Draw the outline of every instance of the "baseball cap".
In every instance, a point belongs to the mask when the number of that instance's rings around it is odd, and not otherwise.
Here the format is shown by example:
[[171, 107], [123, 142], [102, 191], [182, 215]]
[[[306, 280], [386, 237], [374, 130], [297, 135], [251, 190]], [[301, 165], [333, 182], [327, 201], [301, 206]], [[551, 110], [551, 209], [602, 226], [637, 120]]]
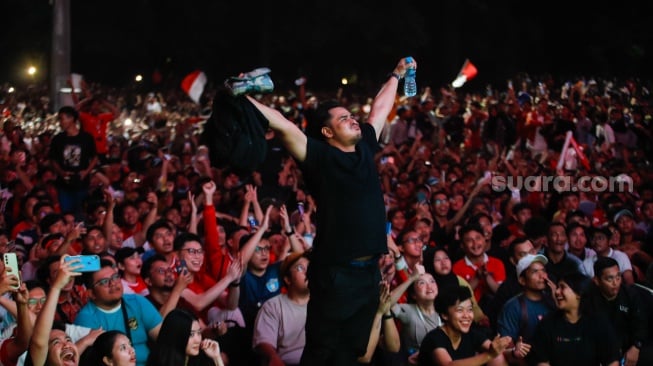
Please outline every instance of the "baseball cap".
[[135, 253], [142, 254], [142, 252], [139, 248], [127, 247], [122, 247], [115, 253], [114, 257], [117, 263], [123, 263], [126, 258], [130, 257]]
[[630, 218], [634, 218], [634, 216], [632, 212], [630, 210], [626, 209], [622, 209], [616, 213], [613, 219], [613, 222], [616, 223], [621, 217], [625, 216], [629, 216]]
[[535, 262], [539, 262], [545, 265], [548, 263], [548, 259], [543, 255], [539, 254], [535, 255], [529, 254], [520, 259], [516, 266], [516, 271], [518, 278], [522, 273], [522, 272], [528, 268], [531, 264]]

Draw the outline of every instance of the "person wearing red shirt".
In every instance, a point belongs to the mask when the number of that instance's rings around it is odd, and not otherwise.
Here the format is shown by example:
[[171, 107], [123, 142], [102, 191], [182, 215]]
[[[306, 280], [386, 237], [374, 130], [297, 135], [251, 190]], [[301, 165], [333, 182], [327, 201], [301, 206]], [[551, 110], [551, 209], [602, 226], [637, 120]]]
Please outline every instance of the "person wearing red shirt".
[[79, 118], [81, 122], [82, 129], [92, 135], [95, 141], [97, 154], [104, 160], [108, 152], [108, 143], [107, 134], [109, 125], [113, 120], [119, 116], [119, 112], [118, 108], [107, 100], [91, 96], [77, 102], [76, 107], [79, 112]]
[[243, 265], [240, 260], [234, 260], [229, 267], [226, 276], [216, 282], [209, 274], [202, 270], [204, 263], [204, 256], [205, 252], [202, 246], [200, 237], [195, 234], [189, 233], [182, 233], [174, 240], [174, 247], [180, 261], [180, 265], [193, 275], [193, 280], [182, 292], [181, 296], [191, 308], [186, 310], [188, 310], [195, 314], [198, 318], [206, 321], [208, 311], [210, 307], [219, 305], [217, 300], [223, 292], [229, 288], [229, 295], [225, 303], [218, 307], [229, 310], [235, 310], [238, 305], [239, 293], [239, 281], [243, 271]]
[[505, 268], [501, 260], [487, 255], [485, 252], [486, 243], [482, 228], [477, 225], [467, 225], [461, 229], [460, 233], [462, 240], [462, 248], [465, 256], [454, 264], [452, 272], [468, 281], [473, 290], [475, 299], [480, 303], [485, 296], [495, 294], [499, 286], [506, 279]]

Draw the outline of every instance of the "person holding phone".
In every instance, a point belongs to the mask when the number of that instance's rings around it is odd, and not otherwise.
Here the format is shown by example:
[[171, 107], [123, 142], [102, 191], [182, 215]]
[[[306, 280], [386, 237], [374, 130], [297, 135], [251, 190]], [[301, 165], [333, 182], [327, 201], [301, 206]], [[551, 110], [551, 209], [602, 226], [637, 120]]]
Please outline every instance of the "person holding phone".
[[58, 300], [63, 289], [72, 281], [74, 277], [81, 275], [81, 273], [76, 271], [79, 267], [79, 263], [76, 261], [65, 262], [66, 256], [62, 256], [59, 260], [59, 267], [55, 279], [50, 285], [50, 289], [45, 304], [36, 319], [30, 343], [27, 357], [32, 365], [39, 366], [46, 366], [66, 363], [75, 365], [79, 365], [80, 354], [76, 345], [66, 333], [60, 323], [55, 323], [55, 314]]
[[284, 117], [278, 110], [271, 108], [248, 96], [249, 101], [263, 114], [288, 151], [298, 162], [318, 207], [316, 227], [310, 270], [308, 274], [311, 297], [308, 305], [306, 329], [306, 344], [301, 361], [301, 365], [355, 365], [358, 357], [365, 354], [369, 334], [379, 302], [378, 285], [381, 278], [377, 263], [381, 254], [388, 252], [385, 231], [385, 207], [374, 156], [379, 149], [379, 138], [394, 104], [399, 82], [408, 68], [417, 66], [415, 61], [402, 58], [388, 76], [373, 102], [367, 123], [359, 123], [355, 115], [335, 101], [325, 101], [307, 115], [309, 122], [306, 134], [295, 124]]

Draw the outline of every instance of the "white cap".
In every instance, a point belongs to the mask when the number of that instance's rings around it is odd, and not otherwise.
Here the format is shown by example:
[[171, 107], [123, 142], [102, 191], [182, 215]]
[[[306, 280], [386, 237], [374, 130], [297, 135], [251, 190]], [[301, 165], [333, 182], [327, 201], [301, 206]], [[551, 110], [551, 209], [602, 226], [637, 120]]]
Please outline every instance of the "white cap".
[[517, 277], [519, 277], [523, 271], [527, 269], [531, 264], [535, 262], [539, 262], [545, 265], [548, 263], [548, 259], [543, 255], [539, 254], [535, 255], [531, 254], [527, 254], [526, 256], [522, 257], [516, 265], [516, 269]]

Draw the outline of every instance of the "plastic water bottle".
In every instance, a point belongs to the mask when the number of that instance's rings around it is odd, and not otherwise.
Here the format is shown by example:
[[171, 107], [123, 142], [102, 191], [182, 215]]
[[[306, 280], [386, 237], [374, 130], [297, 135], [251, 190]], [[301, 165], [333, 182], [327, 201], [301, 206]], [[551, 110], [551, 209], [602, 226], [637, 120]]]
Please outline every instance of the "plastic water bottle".
[[[407, 97], [412, 97], [417, 94], [416, 73], [416, 69], [413, 67], [409, 67], [406, 71], [404, 77], [404, 95]], [[406, 57], [406, 63], [413, 63], [413, 58], [409, 56], [410, 57]]]

